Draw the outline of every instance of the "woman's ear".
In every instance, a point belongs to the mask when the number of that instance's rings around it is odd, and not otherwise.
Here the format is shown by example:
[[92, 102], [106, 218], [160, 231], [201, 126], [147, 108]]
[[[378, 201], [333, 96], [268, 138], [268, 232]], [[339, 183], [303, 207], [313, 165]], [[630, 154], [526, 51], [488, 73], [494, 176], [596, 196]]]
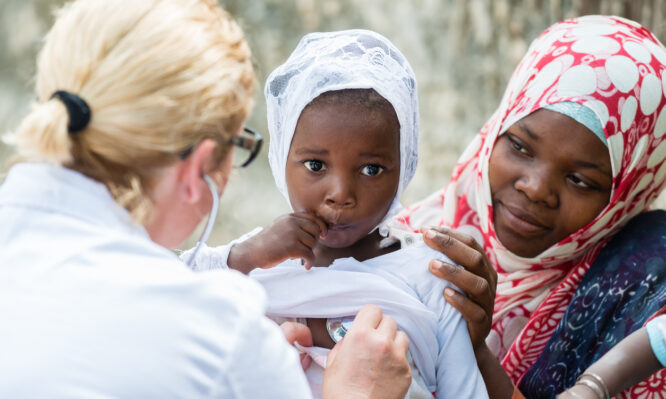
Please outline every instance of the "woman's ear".
[[185, 201], [191, 203], [195, 203], [199, 201], [202, 196], [209, 197], [210, 195], [207, 185], [203, 178], [207, 166], [209, 167], [214, 161], [214, 152], [216, 145], [215, 141], [211, 139], [205, 139], [199, 143], [182, 163], [178, 178], [180, 187], [179, 190], [184, 196]]

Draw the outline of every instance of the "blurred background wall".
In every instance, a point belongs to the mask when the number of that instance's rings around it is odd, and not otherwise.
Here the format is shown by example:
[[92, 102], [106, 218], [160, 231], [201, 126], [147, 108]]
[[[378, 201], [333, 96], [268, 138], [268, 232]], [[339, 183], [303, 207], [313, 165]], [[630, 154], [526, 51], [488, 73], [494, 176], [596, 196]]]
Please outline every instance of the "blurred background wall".
[[[248, 124], [267, 135], [262, 89], [266, 76], [287, 58], [301, 37], [308, 32], [363, 28], [375, 30], [389, 38], [405, 55], [413, 66], [418, 80], [421, 120], [421, 137], [419, 165], [416, 175], [403, 197], [403, 204], [409, 204], [444, 186], [458, 156], [498, 104], [507, 81], [532, 39], [552, 23], [571, 17], [590, 14], [611, 14], [624, 16], [639, 22], [653, 31], [663, 43], [666, 38], [666, 10], [662, 0], [327, 0], [221, 0], [221, 4], [238, 19], [253, 50], [260, 88], [255, 97], [256, 106]], [[63, 4], [63, 0], [0, 0], [0, 133], [11, 131], [27, 111], [31, 99], [36, 55], [40, 47], [40, 41], [52, 23], [54, 9]], [[264, 150], [259, 161], [247, 170], [235, 171], [224, 197], [217, 227], [209, 242], [214, 244], [223, 243], [257, 226], [269, 223], [276, 216], [289, 210], [286, 203], [274, 186]], [[10, 149], [0, 144], [0, 159], [3, 173]], [[656, 206], [666, 207], [666, 199], [663, 194]]]

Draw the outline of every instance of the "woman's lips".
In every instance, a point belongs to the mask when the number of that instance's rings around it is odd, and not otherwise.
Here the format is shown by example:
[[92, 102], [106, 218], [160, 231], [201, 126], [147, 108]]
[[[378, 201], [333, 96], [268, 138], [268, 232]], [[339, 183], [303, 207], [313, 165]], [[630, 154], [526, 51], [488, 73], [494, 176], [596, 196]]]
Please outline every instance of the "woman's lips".
[[545, 226], [530, 214], [525, 212], [521, 209], [516, 207], [508, 207], [501, 203], [498, 203], [500, 213], [505, 222], [511, 230], [521, 235], [533, 235], [541, 233], [549, 229]]

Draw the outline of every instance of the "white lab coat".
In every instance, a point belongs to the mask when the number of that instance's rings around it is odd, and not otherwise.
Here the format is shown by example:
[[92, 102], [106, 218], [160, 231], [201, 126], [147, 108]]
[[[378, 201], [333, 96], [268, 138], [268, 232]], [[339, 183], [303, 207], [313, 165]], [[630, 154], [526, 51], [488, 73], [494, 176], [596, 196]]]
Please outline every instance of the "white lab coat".
[[310, 398], [310, 392], [294, 349], [288, 346], [278, 327], [264, 316], [266, 301], [264, 290], [257, 283], [234, 271], [219, 270], [206, 273], [193, 273], [170, 251], [152, 242], [143, 228], [133, 223], [127, 212], [116, 204], [104, 186], [74, 171], [44, 164], [20, 164], [13, 167], [0, 190], [0, 397], [71, 398], [82, 397], [190, 398]]

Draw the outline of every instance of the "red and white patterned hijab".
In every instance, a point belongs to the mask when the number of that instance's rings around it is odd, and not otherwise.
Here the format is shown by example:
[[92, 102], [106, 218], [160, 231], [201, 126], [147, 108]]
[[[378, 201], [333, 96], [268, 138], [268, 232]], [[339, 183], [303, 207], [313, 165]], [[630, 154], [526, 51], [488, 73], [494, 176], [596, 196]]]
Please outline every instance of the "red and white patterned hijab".
[[[406, 210], [397, 218], [398, 228], [415, 230], [422, 226], [435, 225], [450, 227], [471, 235], [483, 246], [499, 276], [492, 332], [487, 341], [515, 382], [531, 366], [554, 330], [580, 281], [606, 241], [630, 219], [647, 208], [659, 194], [665, 182], [666, 130], [666, 49], [649, 31], [632, 21], [617, 17], [587, 16], [558, 23], [549, 28], [536, 39], [513, 74], [499, 107], [461, 156], [447, 187]], [[611, 201], [591, 223], [533, 258], [524, 258], [509, 252], [498, 240], [494, 230], [488, 167], [489, 158], [497, 137], [518, 120], [547, 105], [565, 101], [578, 103], [591, 109], [601, 121], [609, 148], [613, 177]]]

